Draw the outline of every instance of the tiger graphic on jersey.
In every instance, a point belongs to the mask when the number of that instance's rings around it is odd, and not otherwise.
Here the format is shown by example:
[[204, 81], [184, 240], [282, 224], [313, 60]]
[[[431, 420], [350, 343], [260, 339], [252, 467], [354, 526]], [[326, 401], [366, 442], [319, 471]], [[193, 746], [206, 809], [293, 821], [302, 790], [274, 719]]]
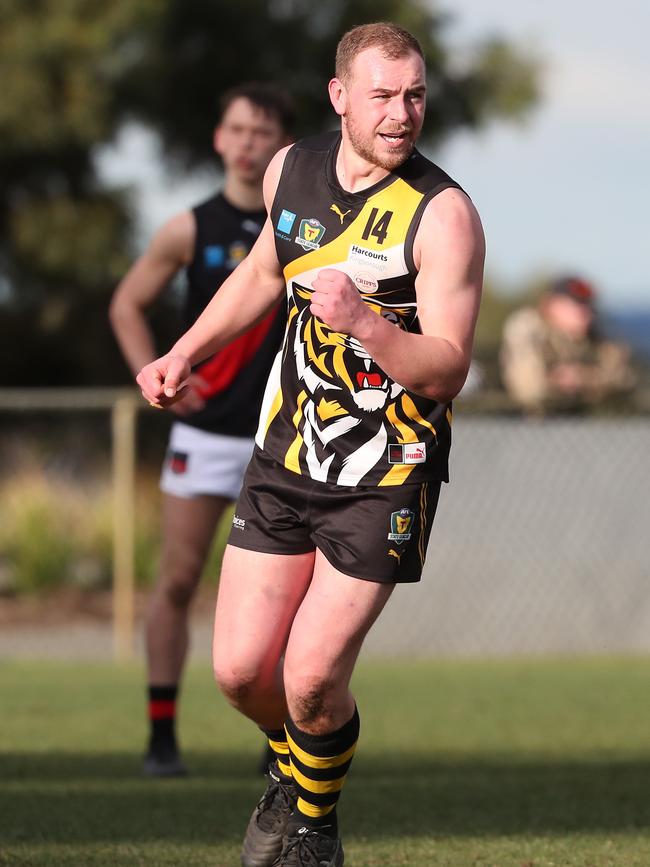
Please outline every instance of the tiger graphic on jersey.
[[[398, 398], [405, 393], [403, 387], [386, 376], [355, 338], [332, 330], [309, 312], [311, 290], [294, 282], [292, 295], [296, 318], [293, 342], [293, 350], [298, 378], [303, 384], [302, 418], [297, 421], [297, 445], [301, 440], [306, 451], [306, 460], [313, 478], [325, 480], [335, 454], [328, 446], [338, 440], [349, 440], [343, 465], [347, 471], [361, 477], [372, 467], [385, 450], [389, 436], [386, 419], [396, 418]], [[369, 303], [373, 310], [406, 330], [405, 320], [414, 316], [406, 307], [382, 308], [378, 303]], [[364, 438], [359, 444], [357, 437], [347, 436], [363, 422]]]
[[[287, 285], [288, 321], [284, 346], [271, 372], [258, 427], [257, 445], [290, 470], [330, 484], [348, 485], [396, 485], [433, 479], [446, 480], [451, 418], [451, 408], [410, 392], [384, 372], [354, 337], [334, 331], [309, 311], [313, 281], [322, 268], [335, 268], [347, 274], [357, 287], [361, 298], [373, 311], [405, 331], [420, 332], [415, 291], [416, 268], [412, 258], [412, 245], [419, 218], [432, 192], [455, 184], [443, 172], [421, 156], [403, 172], [392, 174], [362, 193], [348, 194], [339, 186], [332, 166], [337, 139], [331, 135], [304, 141], [289, 150], [270, 216], [274, 226], [276, 247]], [[326, 160], [328, 171], [323, 174], [323, 147], [330, 152]], [[311, 169], [319, 162], [320, 172]]]

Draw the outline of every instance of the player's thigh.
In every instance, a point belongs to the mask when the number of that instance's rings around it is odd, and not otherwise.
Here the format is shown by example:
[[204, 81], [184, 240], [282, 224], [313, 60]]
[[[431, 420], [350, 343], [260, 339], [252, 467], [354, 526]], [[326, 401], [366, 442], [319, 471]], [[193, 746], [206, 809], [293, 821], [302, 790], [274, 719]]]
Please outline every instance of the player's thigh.
[[394, 583], [382, 583], [354, 578], [341, 572], [331, 565], [321, 552], [317, 550], [312, 582], [294, 618], [285, 655], [284, 672], [287, 691], [304, 689], [305, 684], [323, 682], [334, 683], [342, 689], [346, 689], [365, 636], [383, 609], [394, 588]]
[[312, 575], [314, 560], [314, 552], [292, 555], [264, 553], [227, 545], [223, 559], [215, 617], [213, 650], [215, 670], [227, 677], [229, 670], [236, 669], [251, 676], [257, 672], [272, 672], [284, 651], [292, 621], [308, 588]]
[[164, 493], [162, 505], [161, 530], [161, 575], [163, 579], [177, 583], [194, 583], [198, 582], [210, 548], [218, 522], [231, 501], [225, 497], [211, 496], [180, 497]]

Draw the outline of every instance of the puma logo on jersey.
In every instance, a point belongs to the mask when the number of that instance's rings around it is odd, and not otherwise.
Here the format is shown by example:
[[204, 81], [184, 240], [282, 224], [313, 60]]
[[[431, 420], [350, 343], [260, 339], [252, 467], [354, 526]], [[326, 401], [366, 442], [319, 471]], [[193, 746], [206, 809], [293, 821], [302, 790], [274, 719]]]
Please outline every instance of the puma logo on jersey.
[[393, 549], [389, 549], [388, 554], [388, 556], [391, 556], [397, 559], [399, 565], [401, 562], [401, 557], [403, 552], [399, 553]]
[[342, 226], [345, 216], [351, 213], [351, 210], [347, 210], [346, 212], [342, 212], [336, 204], [331, 204], [330, 210], [340, 217], [340, 221]]

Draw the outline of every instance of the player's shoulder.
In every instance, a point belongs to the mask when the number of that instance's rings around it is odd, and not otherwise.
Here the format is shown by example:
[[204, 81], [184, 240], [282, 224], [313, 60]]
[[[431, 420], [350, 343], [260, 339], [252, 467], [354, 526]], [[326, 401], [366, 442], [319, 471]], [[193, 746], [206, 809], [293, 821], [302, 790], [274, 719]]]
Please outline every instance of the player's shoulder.
[[296, 154], [303, 152], [319, 154], [328, 153], [337, 143], [341, 137], [340, 131], [335, 130], [307, 136], [297, 141], [293, 146]]
[[154, 255], [161, 255], [167, 258], [173, 258], [180, 263], [185, 263], [191, 260], [194, 248], [196, 233], [196, 219], [192, 210], [183, 210], [170, 218], [155, 232], [150, 245], [150, 252]]
[[274, 157], [267, 171], [268, 177], [275, 182], [276, 187], [282, 177], [289, 173], [302, 172], [308, 175], [319, 168], [321, 161], [336, 145], [340, 137], [340, 132], [332, 131], [302, 138], [280, 150]]
[[429, 197], [433, 197], [449, 188], [462, 190], [461, 185], [443, 169], [416, 149], [402, 165], [393, 172], [417, 191]]
[[428, 239], [435, 237], [444, 244], [458, 245], [478, 253], [485, 254], [485, 238], [482, 223], [477, 210], [472, 201], [459, 186], [447, 186], [427, 200], [417, 232], [417, 243], [429, 243]]
[[188, 211], [196, 220], [207, 215], [218, 215], [223, 211], [227, 209], [227, 204], [223, 192], [219, 191], [209, 197], [198, 202]]

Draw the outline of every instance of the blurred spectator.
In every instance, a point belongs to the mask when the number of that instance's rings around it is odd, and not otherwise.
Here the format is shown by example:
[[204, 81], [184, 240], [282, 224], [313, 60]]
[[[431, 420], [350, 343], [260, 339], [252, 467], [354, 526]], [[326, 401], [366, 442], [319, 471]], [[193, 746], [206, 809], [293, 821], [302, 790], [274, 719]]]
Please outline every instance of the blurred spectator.
[[578, 277], [568, 275], [551, 284], [536, 306], [527, 306], [516, 311], [505, 321], [500, 357], [502, 379], [509, 396], [526, 412], [538, 415], [551, 412], [577, 412], [597, 404], [612, 396], [628, 392], [634, 387], [635, 377], [630, 364], [630, 354], [627, 346], [604, 339], [596, 328], [595, 293], [592, 285]]

